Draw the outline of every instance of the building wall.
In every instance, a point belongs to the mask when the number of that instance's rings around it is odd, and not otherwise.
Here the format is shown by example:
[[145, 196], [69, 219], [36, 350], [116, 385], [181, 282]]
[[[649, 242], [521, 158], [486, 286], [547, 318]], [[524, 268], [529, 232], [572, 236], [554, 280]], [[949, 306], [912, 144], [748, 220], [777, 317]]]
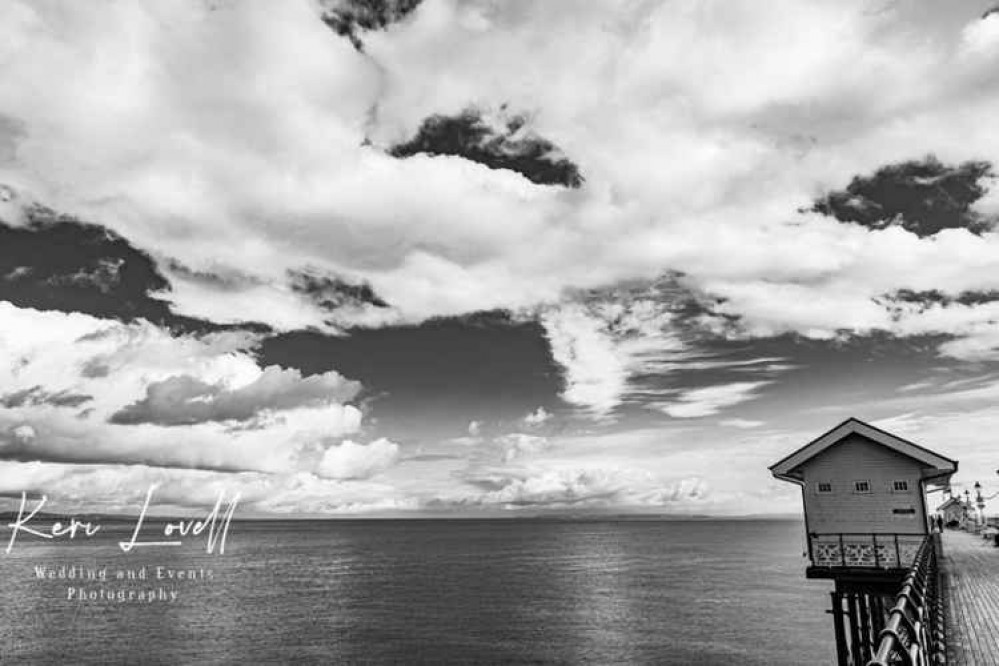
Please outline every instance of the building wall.
[[[817, 533], [905, 533], [920, 534], [928, 532], [921, 486], [921, 468], [919, 463], [854, 433], [802, 465], [804, 504], [809, 532]], [[868, 481], [871, 492], [861, 493], [855, 490], [855, 481]], [[907, 481], [909, 490], [903, 492], [893, 491], [893, 481]], [[818, 483], [829, 483], [832, 487], [832, 493], [818, 493]]]
[[943, 513], [945, 522], [956, 521], [963, 523], [965, 516], [965, 512], [963, 506], [957, 506], [953, 505], [945, 509]]

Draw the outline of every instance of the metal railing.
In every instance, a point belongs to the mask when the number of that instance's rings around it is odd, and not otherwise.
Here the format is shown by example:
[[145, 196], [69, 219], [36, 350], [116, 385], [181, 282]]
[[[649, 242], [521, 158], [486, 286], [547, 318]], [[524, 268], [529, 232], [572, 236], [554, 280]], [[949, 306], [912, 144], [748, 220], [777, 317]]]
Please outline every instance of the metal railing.
[[839, 567], [889, 569], [906, 569], [911, 566], [925, 538], [925, 534], [897, 533], [809, 533], [811, 564], [817, 567]]
[[939, 574], [937, 562], [937, 538], [930, 534], [924, 540], [917, 553], [913, 564], [906, 576], [884, 628], [880, 633], [877, 650], [866, 666], [927, 666], [946, 663], [943, 604], [939, 588]]

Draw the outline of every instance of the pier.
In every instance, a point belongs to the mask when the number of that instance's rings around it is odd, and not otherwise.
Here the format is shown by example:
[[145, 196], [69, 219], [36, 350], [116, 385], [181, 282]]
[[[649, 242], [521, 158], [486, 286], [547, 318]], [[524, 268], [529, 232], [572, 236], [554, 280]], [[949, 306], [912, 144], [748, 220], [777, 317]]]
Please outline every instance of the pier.
[[909, 571], [883, 628], [879, 630], [874, 652], [868, 661], [863, 640], [849, 640], [837, 624], [837, 639], [841, 665], [887, 666], [895, 664], [965, 666], [999, 666], [999, 552], [991, 541], [966, 531], [948, 530], [943, 533], [930, 536]]
[[[957, 471], [958, 462], [852, 417], [769, 467], [775, 478], [800, 485], [804, 509], [808, 562], [805, 577], [832, 581], [830, 616], [839, 666], [999, 666], [999, 550], [992, 539], [976, 534], [987, 525], [980, 488], [976, 483], [977, 503], [950, 498], [933, 513], [926, 495], [938, 491], [951, 496], [950, 477]], [[951, 528], [941, 530], [944, 514]]]
[[999, 666], [999, 550], [990, 541], [968, 532], [946, 530], [943, 535], [940, 565], [946, 622], [947, 666]]

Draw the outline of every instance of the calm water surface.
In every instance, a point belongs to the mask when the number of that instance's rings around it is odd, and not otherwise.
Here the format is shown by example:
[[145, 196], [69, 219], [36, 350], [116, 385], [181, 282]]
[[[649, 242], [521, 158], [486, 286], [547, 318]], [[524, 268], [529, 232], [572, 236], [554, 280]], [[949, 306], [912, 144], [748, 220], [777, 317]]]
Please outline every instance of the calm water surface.
[[[130, 526], [106, 526], [92, 539], [52, 544], [24, 536], [9, 555], [0, 555], [0, 661], [4, 664], [286, 664], [689, 664], [776, 665], [831, 664], [834, 660], [827, 583], [804, 580], [801, 524], [790, 521], [760, 521], [429, 520], [268, 523], [233, 523], [224, 555], [206, 555], [201, 542], [122, 554], [115, 544]], [[69, 587], [108, 593], [165, 589], [178, 595], [173, 602], [80, 601], [67, 599]], [[34, 567], [62, 565], [107, 569], [108, 581], [37, 580]], [[155, 580], [156, 567], [173, 570], [212, 571], [211, 578]], [[139, 572], [145, 566], [146, 580], [113, 580], [117, 570]]]

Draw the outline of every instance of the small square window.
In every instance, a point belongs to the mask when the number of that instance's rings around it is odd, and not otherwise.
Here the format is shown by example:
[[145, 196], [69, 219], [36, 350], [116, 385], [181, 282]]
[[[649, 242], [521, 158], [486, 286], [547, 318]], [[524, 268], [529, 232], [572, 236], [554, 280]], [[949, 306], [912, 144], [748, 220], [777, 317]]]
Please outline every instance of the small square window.
[[907, 480], [896, 480], [892, 482], [892, 488], [893, 492], [907, 492], [909, 489]]
[[832, 484], [829, 482], [819, 482], [817, 485], [817, 492], [825, 494], [826, 493], [832, 493]]
[[855, 481], [855, 493], [870, 493], [871, 491], [870, 482], [865, 480], [863, 481]]

